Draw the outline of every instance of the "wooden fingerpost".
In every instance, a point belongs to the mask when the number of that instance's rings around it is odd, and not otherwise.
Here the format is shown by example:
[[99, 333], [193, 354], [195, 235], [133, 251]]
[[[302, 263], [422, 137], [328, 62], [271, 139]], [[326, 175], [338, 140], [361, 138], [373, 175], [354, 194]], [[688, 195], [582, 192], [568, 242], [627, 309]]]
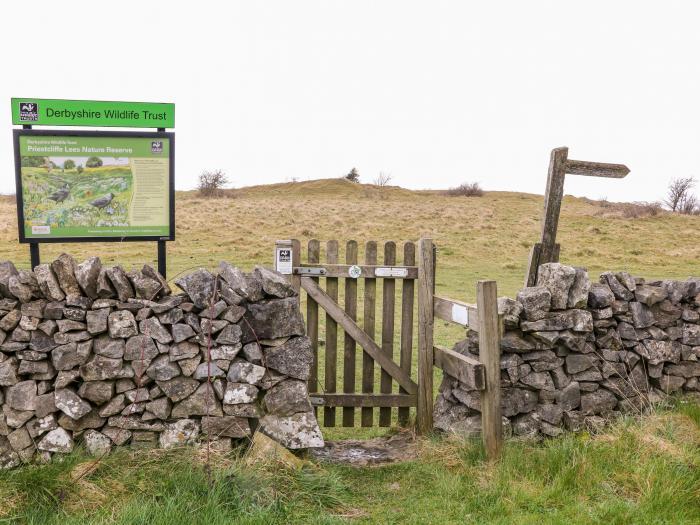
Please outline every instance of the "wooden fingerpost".
[[[376, 297], [376, 278], [365, 278], [364, 283], [363, 330], [371, 339], [375, 339]], [[362, 393], [372, 393], [374, 390], [375, 368], [373, 359], [367, 352], [363, 352], [362, 367]], [[377, 243], [374, 241], [367, 241], [365, 248], [365, 265], [377, 265]], [[361, 427], [372, 427], [374, 420], [374, 407], [363, 407], [361, 410]]]
[[[414, 280], [408, 279], [402, 280], [402, 304], [401, 327], [400, 358], [400, 367], [410, 375], [413, 349], [414, 289]], [[411, 266], [415, 265], [415, 244], [407, 241], [404, 245], [403, 265], [407, 266]], [[408, 425], [410, 414], [410, 408], [401, 406], [398, 410], [398, 421], [399, 425], [404, 426]], [[399, 392], [403, 394], [408, 392], [400, 386]]]
[[434, 362], [433, 343], [433, 333], [434, 317], [433, 308], [434, 286], [434, 265], [433, 244], [431, 239], [421, 239], [419, 243], [418, 256], [419, 270], [418, 275], [418, 382], [416, 424], [416, 429], [419, 434], [424, 434], [432, 431], [433, 391], [433, 366]]
[[[391, 278], [383, 278], [383, 285], [382, 308], [382, 350], [388, 357], [393, 358], [394, 342], [395, 300], [395, 279]], [[390, 267], [396, 265], [396, 244], [392, 241], [387, 241], [384, 246], [384, 265]], [[380, 376], [380, 391], [383, 395], [392, 393], [392, 380], [391, 375], [382, 369]], [[379, 427], [387, 427], [391, 425], [391, 413], [392, 411], [390, 407], [381, 407], [379, 417]]]
[[[319, 339], [318, 326], [318, 303], [310, 297], [307, 297], [307, 335], [311, 342], [313, 357], [310, 374], [308, 382], [308, 389], [310, 393], [314, 393], [318, 391], [318, 343]], [[318, 264], [320, 260], [320, 244], [318, 240], [313, 239], [308, 242], [308, 264]], [[313, 280], [318, 283], [319, 279], [315, 277]]]
[[559, 247], [556, 242], [556, 237], [566, 174], [611, 178], [623, 178], [630, 172], [626, 165], [574, 160], [568, 158], [568, 147], [560, 147], [552, 150], [551, 154], [543, 208], [541, 238], [540, 242], [534, 245], [531, 250], [525, 280], [525, 286], [535, 286], [537, 279], [538, 268], [542, 264], [559, 261]]
[[498, 312], [496, 281], [479, 281], [477, 285], [477, 305], [479, 324], [479, 360], [483, 366], [485, 377], [485, 388], [481, 392], [481, 403], [482, 437], [487, 456], [491, 460], [498, 459], [502, 446], [502, 423], [500, 403], [501, 398], [500, 379], [500, 346], [501, 328]]
[[[337, 324], [333, 318], [327, 313], [325, 315], [326, 338], [325, 351], [325, 392], [334, 394], [337, 390]], [[338, 264], [338, 242], [334, 240], [327, 241], [326, 254], [326, 259], [329, 264]], [[326, 292], [336, 303], [338, 299], [338, 279], [329, 277], [326, 280]], [[324, 426], [331, 427], [335, 426], [336, 412], [335, 407], [324, 407]]]
[[[352, 336], [345, 330], [344, 337], [344, 356], [343, 379], [343, 393], [355, 393], [356, 366], [356, 343]], [[357, 315], [357, 279], [353, 278], [345, 278], [345, 313], [355, 322]], [[356, 241], [352, 240], [347, 242], [346, 247], [346, 264], [351, 265], [357, 264], [358, 250], [358, 246]], [[343, 407], [343, 427], [354, 427], [354, 422], [355, 411], [354, 407]]]

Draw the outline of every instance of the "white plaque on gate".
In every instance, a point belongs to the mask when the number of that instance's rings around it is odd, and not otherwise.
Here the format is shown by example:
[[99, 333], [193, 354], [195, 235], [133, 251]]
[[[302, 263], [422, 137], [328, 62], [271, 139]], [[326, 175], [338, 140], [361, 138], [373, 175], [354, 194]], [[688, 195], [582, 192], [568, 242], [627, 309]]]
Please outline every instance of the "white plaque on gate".
[[408, 276], [408, 269], [403, 267], [376, 267], [375, 270], [375, 277], [393, 277], [404, 278]]

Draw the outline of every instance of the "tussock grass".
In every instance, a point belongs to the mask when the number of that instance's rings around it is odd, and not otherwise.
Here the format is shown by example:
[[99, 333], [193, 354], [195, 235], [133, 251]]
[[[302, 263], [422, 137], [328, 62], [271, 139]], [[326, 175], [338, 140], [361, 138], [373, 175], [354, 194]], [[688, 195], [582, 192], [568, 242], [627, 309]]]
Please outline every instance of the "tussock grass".
[[[558, 523], [583, 524], [697, 524], [700, 520], [700, 403], [690, 400], [678, 400], [670, 407], [644, 418], [622, 418], [598, 435], [572, 434], [540, 442], [506, 441], [503, 459], [494, 465], [485, 459], [480, 442], [452, 436], [433, 436], [420, 440], [417, 460], [387, 466], [362, 468], [308, 463], [301, 469], [285, 469], [267, 464], [247, 465], [238, 450], [228, 454], [212, 453], [212, 468], [209, 476], [202, 451], [194, 449], [140, 451], [118, 450], [96, 465], [78, 450], [60, 462], [0, 472], [0, 522], [40, 524], [146, 524], [319, 523], [484, 523], [507, 524]], [[88, 474], [74, 482], [87, 468]]]

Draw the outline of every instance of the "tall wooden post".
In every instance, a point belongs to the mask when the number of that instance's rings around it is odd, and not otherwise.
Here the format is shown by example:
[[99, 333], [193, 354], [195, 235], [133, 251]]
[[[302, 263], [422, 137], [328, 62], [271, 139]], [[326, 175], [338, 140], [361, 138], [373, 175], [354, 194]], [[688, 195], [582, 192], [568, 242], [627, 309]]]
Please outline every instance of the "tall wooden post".
[[556, 237], [566, 174], [611, 178], [623, 178], [630, 172], [626, 165], [573, 160], [568, 158], [568, 147], [560, 147], [552, 150], [550, 160], [542, 220], [541, 240], [532, 247], [525, 279], [525, 286], [532, 286], [536, 284], [538, 269], [541, 264], [559, 261], [559, 246], [556, 242]]
[[497, 294], [497, 286], [495, 281], [479, 281], [477, 285], [477, 304], [479, 324], [479, 360], [484, 368], [486, 382], [485, 389], [481, 391], [482, 437], [487, 456], [491, 461], [499, 457], [502, 446], [502, 431], [500, 373], [500, 350], [501, 326], [498, 313]]
[[431, 239], [421, 239], [419, 243], [418, 280], [418, 378], [416, 429], [419, 434], [424, 434], [432, 430], [433, 420], [432, 416], [433, 408], [433, 375], [434, 357], [433, 352], [434, 302], [434, 285], [435, 281], [434, 266], [433, 244]]
[[276, 240], [273, 258], [273, 268], [284, 275], [290, 282], [297, 293], [300, 294], [301, 284], [301, 276], [293, 273], [293, 268], [300, 266], [300, 242], [296, 239], [290, 240]]

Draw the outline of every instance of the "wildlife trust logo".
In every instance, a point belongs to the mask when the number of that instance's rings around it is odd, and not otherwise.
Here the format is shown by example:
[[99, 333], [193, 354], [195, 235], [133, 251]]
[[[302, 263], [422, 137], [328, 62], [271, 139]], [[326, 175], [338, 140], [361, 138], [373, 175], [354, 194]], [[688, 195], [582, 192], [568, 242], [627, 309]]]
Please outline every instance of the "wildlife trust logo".
[[19, 117], [20, 121], [37, 121], [39, 108], [37, 103], [33, 102], [19, 101]]
[[162, 153], [163, 151], [163, 142], [161, 141], [152, 141], [151, 144], [151, 152], [155, 154], [156, 153]]

